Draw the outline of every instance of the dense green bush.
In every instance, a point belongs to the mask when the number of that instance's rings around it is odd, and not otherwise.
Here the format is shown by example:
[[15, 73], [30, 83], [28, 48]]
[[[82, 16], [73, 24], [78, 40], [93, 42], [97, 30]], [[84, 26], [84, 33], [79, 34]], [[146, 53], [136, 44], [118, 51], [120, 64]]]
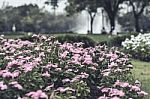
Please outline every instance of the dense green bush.
[[20, 39], [24, 41], [29, 40], [27, 41], [33, 42], [33, 37], [30, 35], [25, 35], [19, 38]]
[[109, 40], [108, 39], [107, 45], [111, 47], [114, 46], [121, 47], [122, 42], [125, 41], [126, 38], [130, 38], [132, 34], [133, 35], [135, 36], [139, 34], [137, 33], [129, 33], [127, 34], [122, 34], [124, 35], [114, 37]]
[[73, 35], [60, 35], [62, 36], [57, 36], [56, 39], [57, 40], [61, 43], [62, 43], [62, 44], [66, 42], [68, 43], [72, 43], [79, 42], [77, 43], [81, 42], [84, 43], [84, 47], [94, 47], [95, 43], [94, 40], [93, 40], [90, 38], [85, 36]]
[[[85, 36], [73, 35], [59, 35], [61, 36], [57, 36], [55, 39], [57, 40], [62, 44], [66, 42], [69, 43], [77, 43], [81, 42], [85, 44], [83, 46], [84, 48], [89, 47], [95, 47], [93, 46], [97, 43], [95, 41], [90, 38]], [[33, 37], [30, 35], [26, 35], [22, 37], [19, 38], [24, 41], [27, 40], [33, 42]]]

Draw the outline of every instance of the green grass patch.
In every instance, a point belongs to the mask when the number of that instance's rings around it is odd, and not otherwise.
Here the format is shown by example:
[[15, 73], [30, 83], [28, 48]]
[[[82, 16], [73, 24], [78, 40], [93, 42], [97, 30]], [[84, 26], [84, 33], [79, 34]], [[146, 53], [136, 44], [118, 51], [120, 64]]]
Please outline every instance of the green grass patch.
[[5, 38], [11, 39], [15, 39], [20, 38], [25, 36], [23, 35], [5, 35]]
[[97, 43], [107, 41], [115, 36], [106, 35], [96, 34], [91, 35], [87, 34], [51, 34], [49, 35], [58, 36], [63, 36], [67, 35], [74, 36], [84, 36], [88, 37], [92, 39]]
[[139, 80], [142, 84], [142, 86], [143, 90], [147, 92], [148, 94], [149, 92], [149, 94], [146, 98], [146, 99], [150, 99], [150, 66], [150, 62], [144, 62], [137, 60], [133, 60], [132, 63], [134, 65], [133, 70], [134, 71], [132, 71], [135, 78], [135, 79]]

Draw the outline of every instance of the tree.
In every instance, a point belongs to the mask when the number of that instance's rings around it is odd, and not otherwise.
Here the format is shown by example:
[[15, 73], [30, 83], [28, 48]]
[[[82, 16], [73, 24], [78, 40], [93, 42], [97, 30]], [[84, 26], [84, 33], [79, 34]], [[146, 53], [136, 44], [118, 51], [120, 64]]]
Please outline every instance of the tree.
[[134, 17], [132, 13], [133, 12], [129, 12], [125, 13], [125, 14], [118, 17], [118, 21], [121, 26], [122, 26], [122, 30], [128, 32], [130, 32], [134, 30], [134, 23], [133, 19], [134, 21]]
[[[133, 19], [134, 21], [134, 16], [132, 12], [129, 12], [123, 15], [118, 17], [118, 21], [121, 26], [122, 26], [122, 30], [127, 32], [131, 32], [134, 31], [135, 25]], [[150, 21], [149, 15], [141, 14], [140, 17], [141, 20], [139, 20], [140, 25], [139, 23], [139, 25], [142, 30], [143, 31], [140, 31], [145, 33], [150, 31], [150, 23], [149, 25]]]
[[112, 34], [112, 33], [115, 28], [115, 22], [117, 14], [119, 10], [119, 5], [121, 4], [126, 0], [102, 0], [98, 1], [101, 3], [99, 3], [100, 5], [98, 6], [103, 7], [107, 14], [110, 21], [110, 34]]
[[[37, 5], [30, 4], [28, 5], [24, 5], [16, 7], [8, 6], [2, 9], [0, 9], [0, 32], [12, 32], [12, 27], [15, 26], [16, 28], [16, 32], [20, 32], [21, 31], [26, 32], [43, 33], [47, 32], [48, 33], [64, 32], [68, 32], [72, 31], [72, 28], [76, 26], [74, 18], [70, 17], [66, 17], [66, 15], [61, 14], [56, 16], [52, 14], [47, 11], [44, 11], [37, 6]], [[58, 20], [55, 20], [56, 19]]]
[[83, 1], [79, 0], [68, 0], [69, 5], [66, 7], [66, 11], [67, 11], [69, 15], [72, 15], [76, 13], [82, 12], [83, 10], [87, 11], [90, 17], [90, 33], [93, 34], [93, 24], [95, 17], [97, 13], [98, 3], [97, 5], [98, 0], [83, 0], [85, 1], [81, 0]]
[[131, 5], [133, 13], [135, 20], [135, 26], [136, 32], [140, 32], [140, 28], [139, 21], [141, 15], [144, 11], [145, 8], [147, 8], [145, 7], [149, 5], [150, 0], [129, 0], [129, 4]]
[[58, 6], [58, 4], [60, 0], [47, 0], [45, 3], [45, 4], [50, 5], [51, 5], [53, 10], [54, 10], [54, 14], [55, 16], [56, 9]]

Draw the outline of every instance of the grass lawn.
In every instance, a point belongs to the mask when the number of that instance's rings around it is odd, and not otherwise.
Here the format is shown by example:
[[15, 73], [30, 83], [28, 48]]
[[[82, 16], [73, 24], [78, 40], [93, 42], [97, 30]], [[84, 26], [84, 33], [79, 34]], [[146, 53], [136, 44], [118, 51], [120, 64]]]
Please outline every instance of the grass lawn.
[[92, 39], [96, 42], [99, 43], [100, 42], [107, 41], [112, 38], [113, 38], [113, 36], [107, 35], [102, 35], [98, 34], [100, 35], [96, 34], [98, 35], [94, 34], [96, 35], [88, 35], [86, 36]]
[[71, 35], [75, 36], [73, 35], [78, 36], [79, 35], [80, 36], [84, 36], [88, 37], [92, 39], [97, 43], [109, 40], [111, 38], [115, 36], [105, 35], [97, 34], [89, 35], [91, 34], [86, 35], [88, 34], [49, 34], [55, 36], [60, 36]]
[[24, 34], [19, 34], [15, 35], [7, 35], [3, 36], [6, 38], [15, 39], [22, 37], [24, 37]]
[[142, 85], [142, 89], [148, 93], [149, 93], [149, 94], [146, 98], [146, 99], [150, 99], [150, 66], [150, 62], [144, 62], [136, 60], [133, 60], [132, 63], [134, 65], [133, 70], [134, 71], [132, 71], [135, 78], [136, 79], [140, 81], [141, 81]]

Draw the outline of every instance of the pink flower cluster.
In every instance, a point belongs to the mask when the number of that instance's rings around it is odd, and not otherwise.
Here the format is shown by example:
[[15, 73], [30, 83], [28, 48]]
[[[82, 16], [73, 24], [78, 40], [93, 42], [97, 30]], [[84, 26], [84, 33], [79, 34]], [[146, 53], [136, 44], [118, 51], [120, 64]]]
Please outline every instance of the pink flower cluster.
[[4, 84], [4, 82], [0, 82], [0, 90], [6, 90], [8, 88], [7, 85]]
[[[118, 51], [114, 48], [109, 49], [105, 46], [97, 46], [93, 47], [83, 48], [83, 43], [67, 43], [61, 44], [53, 39], [55, 37], [49, 37], [41, 35], [33, 35], [34, 42], [24, 41], [17, 39], [18, 40], [0, 38], [0, 66], [1, 64], [0, 71], [0, 94], [6, 94], [3, 96], [9, 95], [8, 91], [16, 94], [14, 96], [18, 96], [18, 99], [49, 99], [47, 98], [53, 99], [57, 99], [57, 97], [64, 99], [75, 99], [75, 98], [79, 99], [83, 99], [89, 96], [94, 91], [96, 91], [96, 89], [93, 90], [92, 87], [101, 88], [102, 96], [98, 94], [94, 99], [98, 98], [99, 99], [119, 99], [127, 96], [126, 92], [132, 92], [137, 94], [137, 97], [146, 95], [147, 93], [141, 90], [139, 85], [132, 85], [127, 82], [121, 82], [119, 77], [126, 77], [132, 67], [133, 67], [128, 58], [128, 56], [123, 53]], [[114, 84], [110, 83], [115, 79], [118, 79]], [[129, 89], [126, 91], [122, 90], [125, 88]], [[108, 82], [110, 86], [107, 87]], [[14, 98], [13, 95], [9, 97]]]
[[30, 92], [26, 94], [26, 97], [20, 98], [22, 97], [18, 97], [18, 99], [30, 99], [27, 97], [31, 97], [33, 99], [42, 99], [40, 98], [44, 99], [48, 99], [48, 96], [43, 92], [41, 91], [43, 90], [38, 90], [35, 92]]
[[[105, 96], [101, 96], [97, 99], [121, 99], [121, 97], [124, 97], [128, 95], [125, 95], [129, 93], [127, 92], [126, 94], [126, 89], [128, 89], [130, 93], [135, 94], [136, 94], [140, 97], [142, 97], [146, 95], [147, 95], [149, 94], [141, 90], [140, 86], [136, 84], [134, 85], [132, 85], [127, 82], [120, 82], [118, 79], [113, 86], [113, 88], [102, 88], [100, 89], [101, 91], [104, 95]], [[129, 99], [133, 99], [131, 96]]]

